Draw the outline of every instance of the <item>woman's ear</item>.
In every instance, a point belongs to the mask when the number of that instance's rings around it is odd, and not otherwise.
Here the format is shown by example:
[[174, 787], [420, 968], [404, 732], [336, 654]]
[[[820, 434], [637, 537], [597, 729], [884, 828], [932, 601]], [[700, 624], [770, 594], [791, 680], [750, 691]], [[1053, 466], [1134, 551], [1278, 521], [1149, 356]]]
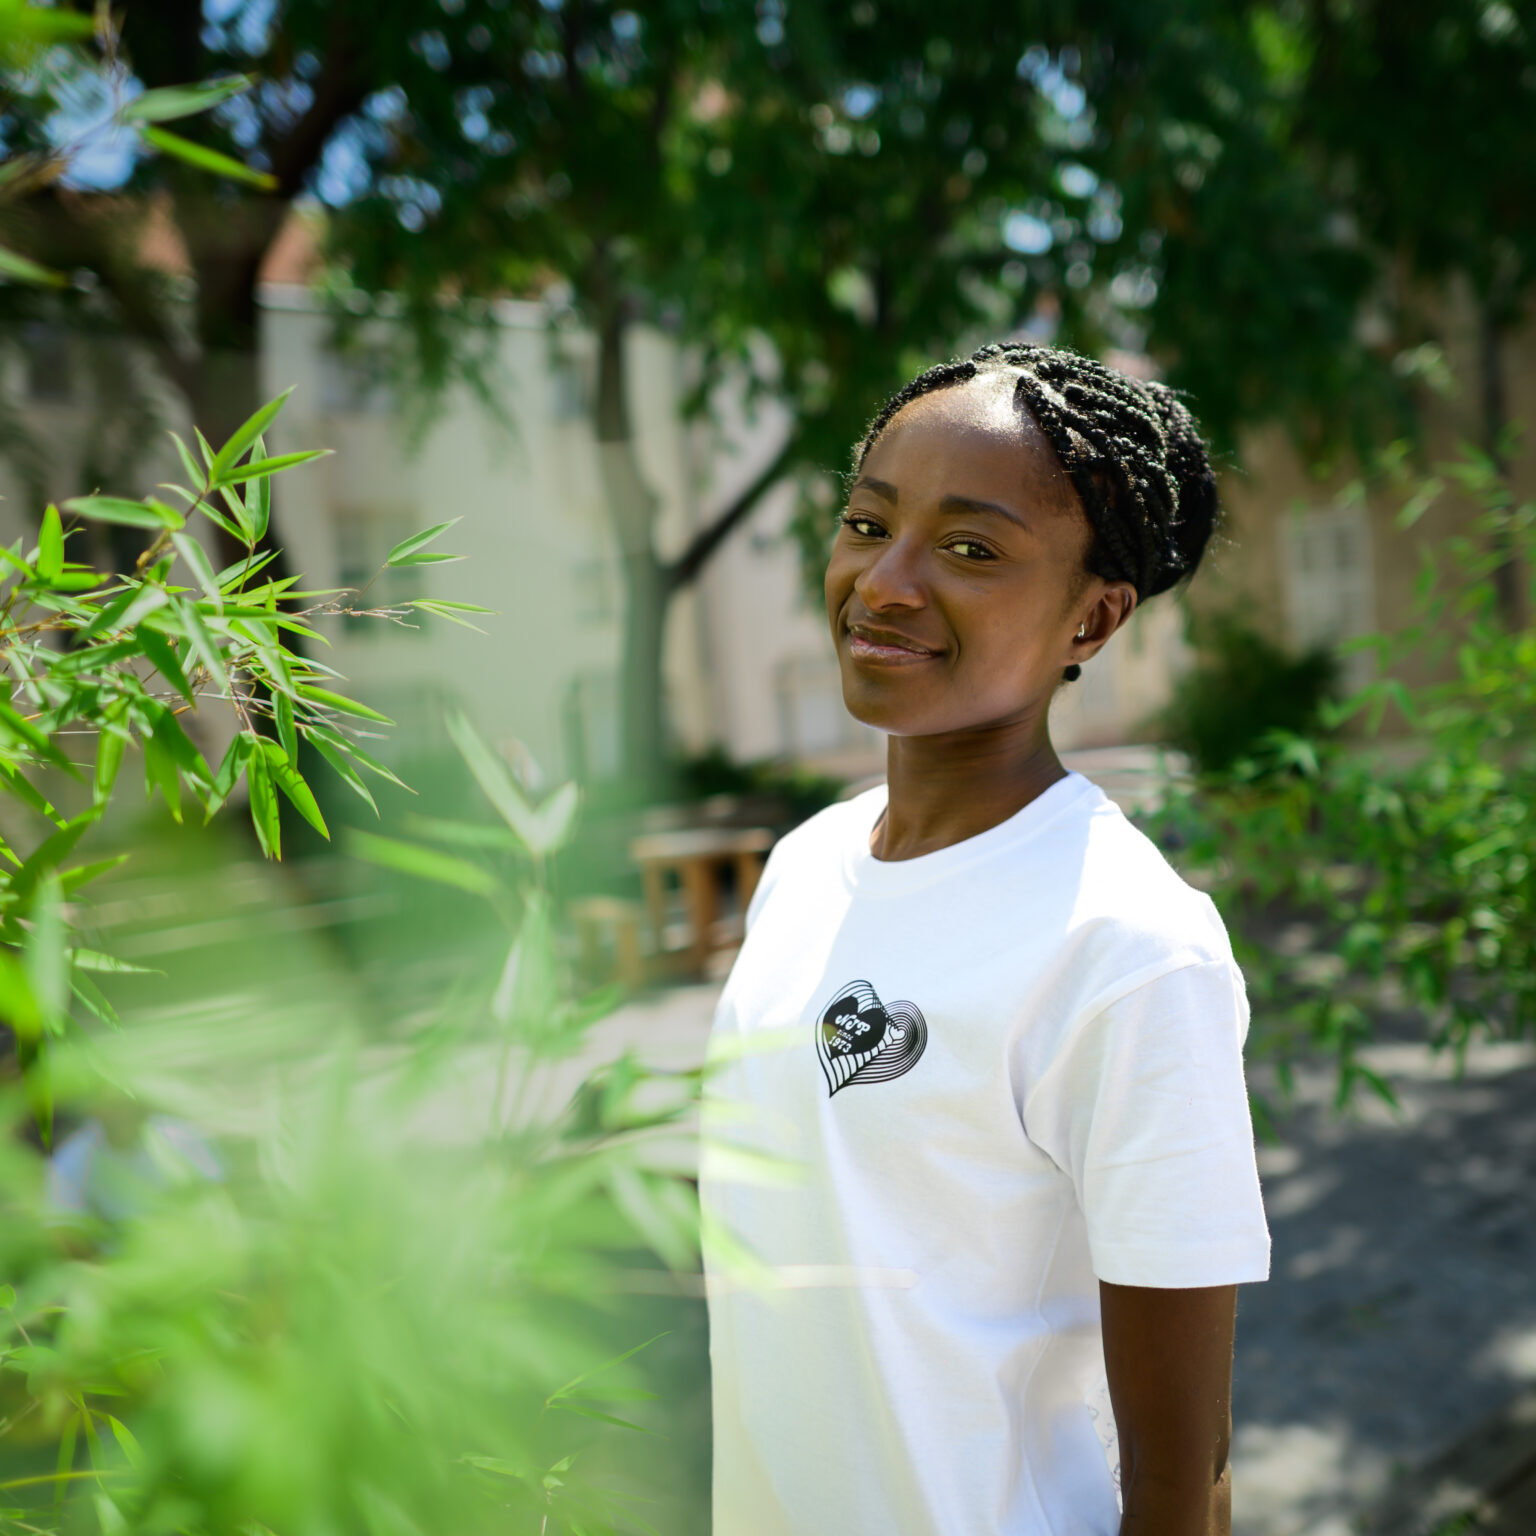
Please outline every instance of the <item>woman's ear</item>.
[[1080, 618], [1078, 641], [1081, 646], [1090, 647], [1077, 659], [1081, 660], [1094, 654], [1127, 622], [1137, 605], [1136, 589], [1129, 583], [1121, 581], [1106, 583]]

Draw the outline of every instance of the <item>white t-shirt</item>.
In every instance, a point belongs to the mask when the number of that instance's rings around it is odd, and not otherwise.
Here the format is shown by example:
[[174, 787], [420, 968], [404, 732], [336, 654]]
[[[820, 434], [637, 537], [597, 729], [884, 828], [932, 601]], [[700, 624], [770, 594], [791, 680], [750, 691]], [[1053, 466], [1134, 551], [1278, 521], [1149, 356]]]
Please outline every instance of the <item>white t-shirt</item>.
[[923, 857], [884, 863], [868, 851], [884, 788], [825, 810], [777, 844], [751, 906], [748, 935], [718, 1006], [701, 1160], [714, 1400], [714, 1536], [1115, 1536], [1119, 1522], [1112, 1421], [1105, 1386], [1097, 1283], [1192, 1288], [1265, 1279], [1269, 1253], [1240, 1054], [1249, 1012], [1221, 919], [1089, 780], [1071, 773], [998, 827]]

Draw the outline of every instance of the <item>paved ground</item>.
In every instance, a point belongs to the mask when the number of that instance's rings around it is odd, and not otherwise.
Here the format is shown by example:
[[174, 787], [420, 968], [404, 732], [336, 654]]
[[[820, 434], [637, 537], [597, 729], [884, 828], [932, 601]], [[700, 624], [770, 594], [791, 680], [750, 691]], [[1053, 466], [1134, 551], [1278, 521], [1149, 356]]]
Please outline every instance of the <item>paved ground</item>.
[[[1472, 1051], [1463, 1081], [1453, 1081], [1450, 1062], [1409, 1043], [1375, 1047], [1367, 1059], [1399, 1088], [1401, 1113], [1369, 1101], [1343, 1116], [1331, 1106], [1332, 1080], [1327, 1070], [1303, 1071], [1281, 1144], [1260, 1150], [1274, 1245], [1273, 1280], [1245, 1292], [1241, 1306], [1235, 1388], [1235, 1536], [1345, 1536], [1398, 1485], [1413, 1499], [1405, 1480], [1536, 1381], [1536, 1049], [1492, 1045]], [[715, 988], [694, 986], [625, 1008], [601, 1028], [598, 1049], [630, 1048], [659, 1067], [695, 1060], [712, 1010]], [[1535, 1521], [1496, 1528], [1503, 1534], [1536, 1531]]]

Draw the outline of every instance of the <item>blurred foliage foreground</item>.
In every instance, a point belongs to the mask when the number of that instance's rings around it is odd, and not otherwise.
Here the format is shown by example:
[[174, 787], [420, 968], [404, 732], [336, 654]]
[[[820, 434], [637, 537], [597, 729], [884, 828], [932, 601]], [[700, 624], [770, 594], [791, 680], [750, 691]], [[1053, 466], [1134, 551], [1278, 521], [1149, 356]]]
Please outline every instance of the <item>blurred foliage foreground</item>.
[[[1393, 1090], [1356, 1053], [1390, 1019], [1427, 1029], [1432, 1044], [1461, 1052], [1476, 1036], [1526, 1036], [1536, 1022], [1536, 602], [1536, 504], [1516, 505], [1495, 459], [1471, 451], [1436, 475], [1411, 480], [1397, 522], [1406, 529], [1453, 484], [1476, 500], [1480, 514], [1466, 533], [1425, 552], [1416, 612], [1402, 629], [1356, 643], [1376, 652], [1376, 679], [1353, 697], [1319, 707], [1324, 731], [1354, 721], [1364, 734], [1272, 730], [1251, 751], [1214, 753], [1216, 764], [1178, 787], [1148, 828], [1218, 903], [1233, 935], [1255, 1005], [1249, 1054], [1275, 1061], [1285, 1090], [1293, 1060], [1320, 1047], [1338, 1060], [1340, 1103], [1362, 1082], [1391, 1100]], [[1523, 625], [1508, 622], [1499, 597], [1513, 570], [1529, 580]]]
[[[434, 825], [460, 853], [359, 834], [355, 853], [484, 899], [506, 927], [506, 945], [483, 976], [465, 966], [433, 1017], [358, 1028], [355, 1014], [312, 991], [289, 1005], [226, 985], [190, 1006], [93, 942], [112, 930], [89, 897], [125, 856], [83, 860], [75, 845], [105, 819], [133, 759], [179, 821], [187, 795], [211, 818], [243, 782], [261, 849], [280, 854], [280, 798], [322, 833], [326, 824], [300, 768], [318, 758], [371, 805], [365, 775], [394, 776], [364, 750], [358, 728], [388, 723], [285, 642], [330, 616], [364, 611], [359, 592], [301, 592], [266, 569], [270, 477], [314, 455], [267, 458], [261, 439], [280, 401], [262, 409], [220, 449], [183, 450], [185, 514], [163, 501], [91, 496], [46, 509], [34, 548], [0, 548], [0, 644], [15, 683], [0, 702], [0, 1126], [0, 1530], [466, 1536], [479, 1530], [592, 1533], [647, 1528], [646, 1479], [617, 1447], [647, 1414], [645, 1331], [666, 1308], [634, 1295], [637, 1271], [664, 1294], [667, 1267], [693, 1268], [698, 1215], [677, 1143], [697, 1090], [696, 1076], [646, 1077], [626, 1061], [592, 1068], [585, 1030], [612, 999], [576, 999], [563, 982], [543, 867], [570, 836], [577, 805], [572, 785], [535, 804], [464, 719], [449, 731], [499, 821]], [[127, 576], [71, 561], [70, 545], [101, 521], [144, 533], [145, 547]], [[216, 572], [188, 518], [203, 517], [247, 553]], [[252, 957], [267, 972], [291, 970], [307, 938], [296, 933]], [[398, 545], [391, 563], [420, 562], [446, 524]], [[236, 912], [232, 859], [206, 906]], [[120, 1018], [111, 996], [137, 987], [140, 1005]], [[199, 749], [221, 733], [230, 744], [215, 767]]]

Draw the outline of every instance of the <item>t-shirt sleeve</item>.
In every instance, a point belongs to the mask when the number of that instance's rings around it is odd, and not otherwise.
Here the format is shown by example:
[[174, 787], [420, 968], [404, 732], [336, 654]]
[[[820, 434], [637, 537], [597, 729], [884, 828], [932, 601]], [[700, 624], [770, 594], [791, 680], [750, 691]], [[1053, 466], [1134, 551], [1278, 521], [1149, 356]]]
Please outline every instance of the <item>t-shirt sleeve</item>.
[[1248, 1013], [1241, 974], [1231, 960], [1219, 959], [1170, 969], [1089, 1010], [1057, 1051], [1024, 1101], [1025, 1131], [1071, 1178], [1086, 1222], [1094, 1271], [1101, 1281], [1166, 1289], [1257, 1282], [1269, 1274], [1269, 1237], [1263, 1212], [1242, 1060]]

